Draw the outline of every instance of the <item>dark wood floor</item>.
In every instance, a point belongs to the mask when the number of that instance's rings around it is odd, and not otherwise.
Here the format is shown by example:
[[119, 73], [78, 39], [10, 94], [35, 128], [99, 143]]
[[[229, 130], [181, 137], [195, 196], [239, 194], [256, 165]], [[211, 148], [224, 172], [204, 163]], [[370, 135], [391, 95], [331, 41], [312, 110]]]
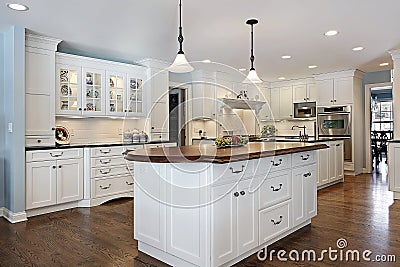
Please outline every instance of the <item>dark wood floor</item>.
[[[137, 244], [133, 239], [133, 200], [119, 200], [101, 206], [89, 209], [79, 208], [31, 218], [26, 222], [13, 225], [0, 218], [0, 266], [166, 266], [143, 254], [138, 255]], [[330, 247], [336, 249], [336, 241], [340, 238], [346, 239], [348, 244], [347, 249], [371, 250], [374, 254], [394, 254], [400, 262], [400, 201], [392, 201], [392, 193], [388, 192], [386, 174], [376, 174], [370, 175], [363, 175], [355, 177], [346, 177], [346, 183], [336, 185], [318, 192], [318, 216], [312, 220], [312, 225], [304, 228], [276, 243], [269, 247], [269, 251], [283, 249], [287, 251], [294, 250], [302, 251], [306, 249], [313, 249], [317, 252]], [[235, 266], [376, 266], [378, 263], [352, 262], [333, 262], [326, 259], [322, 262], [279, 262], [276, 257], [271, 261], [260, 262], [254, 254]], [[386, 263], [381, 266], [397, 266], [393, 263]]]

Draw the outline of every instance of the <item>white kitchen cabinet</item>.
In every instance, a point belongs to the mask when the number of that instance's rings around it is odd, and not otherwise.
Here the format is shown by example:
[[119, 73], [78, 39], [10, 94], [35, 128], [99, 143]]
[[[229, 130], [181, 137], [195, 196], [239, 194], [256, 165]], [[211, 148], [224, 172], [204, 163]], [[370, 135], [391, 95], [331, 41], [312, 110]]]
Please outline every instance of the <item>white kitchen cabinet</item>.
[[126, 112], [127, 116], [133, 116], [135, 117], [140, 116], [144, 116], [144, 113], [146, 105], [144, 101], [143, 81], [145, 77], [143, 73], [127, 73], [127, 83], [128, 81], [127, 88], [128, 88], [127, 93], [126, 99], [127, 103], [126, 104], [127, 108]]
[[310, 102], [315, 102], [317, 97], [317, 91], [315, 83], [308, 83], [306, 84], [299, 84], [293, 85], [293, 103]]
[[106, 115], [106, 104], [105, 75], [105, 71], [97, 69], [83, 68], [82, 71], [82, 105], [83, 109], [82, 111], [82, 115], [92, 116], [99, 115]]
[[56, 115], [81, 115], [83, 110], [82, 93], [82, 86], [81, 67], [77, 66], [62, 64], [56, 64]]
[[292, 91], [292, 87], [290, 86], [280, 87], [279, 112], [279, 118], [282, 119], [289, 119], [293, 118], [293, 108]]
[[260, 98], [261, 101], [265, 101], [266, 102], [263, 106], [258, 115], [259, 120], [262, 121], [268, 121], [272, 120], [272, 117], [271, 112], [272, 114], [271, 107], [272, 103], [271, 102], [271, 91], [269, 88], [265, 87], [261, 87], [261, 91], [262, 95]]
[[278, 88], [273, 88], [272, 90], [271, 88], [270, 95], [271, 93], [270, 100], [271, 114], [273, 118], [273, 120], [277, 120], [280, 119], [280, 89]]
[[329, 142], [323, 143], [330, 147], [329, 148], [318, 151], [319, 159], [318, 166], [319, 174], [319, 178], [317, 182], [318, 187], [321, 187], [327, 184], [333, 183], [342, 180], [344, 177], [344, 154], [343, 147], [344, 149], [343, 141], [339, 140], [340, 141], [331, 141]]
[[[27, 161], [26, 166], [26, 208], [27, 210], [65, 203], [83, 199], [83, 166], [82, 149], [67, 149], [63, 150], [46, 150], [28, 151], [26, 157]], [[78, 155], [77, 159], [74, 155]]]
[[106, 84], [107, 84], [106, 88], [107, 100], [106, 105], [107, 109], [106, 111], [106, 115], [111, 116], [124, 116], [127, 108], [126, 103], [127, 88], [126, 75], [125, 73], [108, 71], [106, 74]]
[[[168, 108], [168, 103], [166, 102], [156, 102], [152, 104], [151, 115], [151, 134], [155, 134], [168, 133], [169, 129], [169, 119], [167, 110]], [[155, 141], [157, 140], [151, 139], [151, 141]]]
[[292, 211], [293, 217], [293, 227], [294, 227], [304, 222], [313, 217], [317, 214], [317, 193], [316, 195], [317, 187], [317, 168], [316, 164], [313, 164], [293, 169], [292, 174], [293, 181], [292, 184], [293, 188], [292, 191], [292, 201], [293, 207]]
[[202, 119], [204, 118], [209, 119], [216, 119], [216, 105], [217, 107], [216, 98], [215, 85], [211, 79], [203, 78], [200, 83], [196, 83], [192, 85], [192, 119]]
[[212, 227], [211, 231], [213, 248], [212, 251], [213, 266], [218, 266], [235, 258], [245, 252], [257, 247], [258, 243], [258, 191], [251, 190], [251, 179], [239, 182], [237, 186], [232, 183], [211, 188], [211, 195], [212, 199], [217, 199], [222, 196], [224, 196], [212, 205], [211, 212]]
[[317, 104], [320, 106], [343, 105], [353, 104], [353, 77], [341, 77], [339, 78], [334, 78], [323, 80], [317, 80], [316, 84], [318, 92]]
[[389, 190], [393, 192], [394, 194], [394, 199], [400, 199], [400, 163], [399, 165], [400, 159], [400, 143], [394, 142], [393, 143], [389, 143], [388, 148], [388, 170], [389, 186]]
[[25, 53], [25, 124], [26, 146], [46, 145], [50, 145], [54, 144], [55, 116], [55, 97], [54, 93], [55, 77], [55, 51], [60, 40], [40, 36], [33, 34], [26, 34]]

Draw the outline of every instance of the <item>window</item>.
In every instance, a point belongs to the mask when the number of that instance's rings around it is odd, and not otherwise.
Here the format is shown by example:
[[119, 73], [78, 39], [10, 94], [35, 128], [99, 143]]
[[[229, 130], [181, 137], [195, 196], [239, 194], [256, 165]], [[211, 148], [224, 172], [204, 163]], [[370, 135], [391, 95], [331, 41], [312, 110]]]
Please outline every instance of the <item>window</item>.
[[393, 104], [392, 99], [376, 99], [376, 98], [371, 100], [371, 131], [393, 131]]

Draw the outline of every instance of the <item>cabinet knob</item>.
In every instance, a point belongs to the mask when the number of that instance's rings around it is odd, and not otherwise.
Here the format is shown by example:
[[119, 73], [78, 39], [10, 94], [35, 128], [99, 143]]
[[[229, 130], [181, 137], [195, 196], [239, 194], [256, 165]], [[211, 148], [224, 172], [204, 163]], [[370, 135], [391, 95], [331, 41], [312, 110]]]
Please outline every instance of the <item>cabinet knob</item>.
[[307, 100], [307, 98], [303, 98], [303, 100]]
[[40, 142], [43, 140], [39, 139], [37, 141], [38, 143], [42, 143]]
[[62, 167], [62, 165], [59, 165], [60, 170]]
[[82, 109], [85, 111], [87, 111], [87, 108]]
[[240, 193], [242, 196], [245, 195], [245, 191], [241, 191]]
[[234, 195], [235, 197], [239, 197], [239, 193], [237, 192], [235, 192]]
[[337, 102], [336, 98], [335, 100], [334, 98], [334, 102]]
[[127, 110], [124, 110], [124, 112], [127, 112]]
[[56, 169], [56, 166], [52, 166], [53, 169]]
[[77, 109], [80, 111], [82, 111], [82, 108]]
[[55, 128], [50, 129], [53, 131], [55, 131]]

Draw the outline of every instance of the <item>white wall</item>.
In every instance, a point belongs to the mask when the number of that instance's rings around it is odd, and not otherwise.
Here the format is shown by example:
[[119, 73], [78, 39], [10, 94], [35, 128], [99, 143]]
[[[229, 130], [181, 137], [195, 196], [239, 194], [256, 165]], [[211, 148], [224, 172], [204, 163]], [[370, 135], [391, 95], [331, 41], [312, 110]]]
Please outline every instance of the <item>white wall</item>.
[[[0, 208], [4, 206], [4, 171], [5, 141], [5, 121], [4, 98], [4, 83], [2, 82], [0, 84], [0, 141]], [[0, 33], [0, 81], [5, 81], [4, 80], [4, 37], [2, 33]]]
[[126, 131], [130, 131], [136, 128], [140, 131], [144, 131], [148, 133], [148, 126], [145, 118], [141, 119], [128, 119], [118, 118], [114, 119], [108, 118], [78, 118], [56, 117], [56, 125], [66, 127], [69, 131], [71, 135], [71, 144], [103, 143], [119, 142], [124, 140], [122, 133]]

